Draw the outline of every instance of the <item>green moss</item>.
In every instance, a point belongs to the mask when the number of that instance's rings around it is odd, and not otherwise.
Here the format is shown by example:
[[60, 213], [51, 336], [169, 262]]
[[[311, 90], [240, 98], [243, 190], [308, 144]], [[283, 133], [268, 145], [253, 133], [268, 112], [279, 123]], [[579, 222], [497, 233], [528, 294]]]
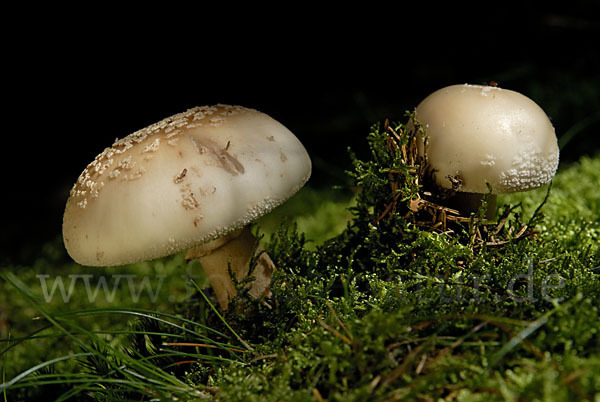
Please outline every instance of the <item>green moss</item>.
[[[216, 382], [223, 399], [270, 398], [348, 400], [382, 400], [402, 398], [453, 398], [459, 400], [518, 399], [563, 400], [599, 397], [600, 383], [595, 375], [600, 357], [598, 302], [600, 293], [598, 236], [600, 212], [598, 207], [600, 159], [583, 158], [579, 163], [561, 170], [546, 201], [547, 189], [501, 198], [511, 206], [498, 216], [507, 218], [500, 232], [505, 241], [492, 245], [470, 241], [474, 226], [484, 230], [481, 222], [455, 226], [452, 234], [421, 229], [411, 217], [409, 201], [421, 190], [405, 179], [405, 186], [390, 186], [390, 170], [410, 179], [411, 166], [402, 165], [386, 145], [379, 126], [374, 126], [369, 138], [373, 159], [365, 161], [354, 160], [354, 183], [362, 188], [353, 210], [354, 218], [343, 233], [319, 246], [315, 252], [307, 252], [302, 239], [294, 230], [279, 231], [268, 248], [280, 269], [274, 279], [274, 308], [261, 314], [268, 324], [257, 341], [263, 342], [263, 353], [272, 357], [268, 364], [250, 365], [230, 371]], [[394, 213], [380, 219], [393, 199], [399, 200]], [[531, 225], [521, 237], [517, 233], [527, 223]]]

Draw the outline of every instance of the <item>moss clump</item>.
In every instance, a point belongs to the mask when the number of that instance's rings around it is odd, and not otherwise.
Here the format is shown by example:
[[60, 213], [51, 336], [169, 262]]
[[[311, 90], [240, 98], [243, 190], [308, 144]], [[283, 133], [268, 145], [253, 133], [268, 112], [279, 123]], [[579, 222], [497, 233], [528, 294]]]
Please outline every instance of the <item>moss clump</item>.
[[[270, 358], [254, 360], [245, 366], [223, 369], [215, 382], [218, 397], [236, 400], [285, 399], [378, 400], [443, 398], [461, 400], [504, 399], [592, 399], [600, 393], [600, 382], [595, 374], [600, 360], [598, 305], [600, 290], [599, 212], [597, 183], [598, 171], [589, 166], [599, 163], [586, 159], [560, 177], [550, 193], [545, 189], [503, 199], [512, 204], [501, 207], [496, 222], [485, 221], [482, 211], [450, 223], [437, 221], [444, 206], [426, 186], [426, 171], [416, 158], [409, 162], [412, 135], [403, 124], [392, 129], [387, 125], [374, 125], [367, 139], [373, 156], [367, 162], [353, 158], [353, 183], [360, 188], [352, 219], [342, 234], [307, 252], [304, 239], [293, 228], [279, 231], [267, 247], [279, 269], [274, 279], [272, 309], [260, 308], [249, 327], [246, 317], [230, 317], [246, 338], [261, 346], [261, 354]], [[577, 174], [588, 177], [577, 184], [587, 189], [584, 219], [571, 220], [581, 209], [569, 202], [570, 177]], [[415, 207], [415, 200], [427, 200], [437, 211], [423, 219], [424, 211]]]

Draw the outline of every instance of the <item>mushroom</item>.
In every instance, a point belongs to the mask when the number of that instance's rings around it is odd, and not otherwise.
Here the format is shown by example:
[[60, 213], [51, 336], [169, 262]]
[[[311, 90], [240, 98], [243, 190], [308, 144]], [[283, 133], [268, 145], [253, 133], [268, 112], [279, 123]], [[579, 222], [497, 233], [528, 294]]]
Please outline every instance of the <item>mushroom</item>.
[[63, 238], [68, 253], [78, 263], [90, 266], [115, 266], [149, 260], [187, 250], [187, 258], [198, 258], [209, 279], [221, 308], [225, 310], [236, 292], [228, 266], [239, 282], [247, 276], [252, 257], [256, 256], [257, 263], [252, 274], [256, 279], [249, 284], [249, 294], [256, 298], [270, 295], [269, 286], [274, 265], [270, 258], [259, 246], [248, 225], [288, 199], [306, 183], [311, 173], [311, 161], [301, 142], [284, 126], [266, 114], [239, 106], [217, 105], [194, 108], [165, 119], [115, 142], [95, 158], [82, 173], [70, 192], [63, 219]]
[[559, 152], [554, 129], [548, 117], [538, 105], [527, 97], [517, 92], [496, 87], [464, 84], [448, 86], [432, 93], [417, 106], [415, 117], [424, 129], [426, 141], [420, 142], [420, 155], [426, 153], [428, 161], [434, 172], [435, 182], [440, 188], [456, 190], [452, 205], [465, 214], [479, 209], [484, 194], [489, 193], [488, 183], [491, 187], [491, 194], [488, 199], [488, 219], [495, 216], [496, 194], [525, 191], [547, 184], [557, 171]]

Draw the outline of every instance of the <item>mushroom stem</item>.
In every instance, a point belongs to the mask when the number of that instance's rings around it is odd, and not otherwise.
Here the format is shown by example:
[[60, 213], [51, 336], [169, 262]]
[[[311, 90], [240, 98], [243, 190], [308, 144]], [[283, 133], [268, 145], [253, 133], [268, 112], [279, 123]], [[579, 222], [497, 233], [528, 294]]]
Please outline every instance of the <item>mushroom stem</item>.
[[[472, 212], [476, 212], [481, 206], [483, 200], [484, 194], [468, 192], [458, 192], [448, 200], [448, 206], [458, 210], [463, 216], [469, 216]], [[487, 206], [486, 217], [489, 221], [495, 219], [496, 213], [496, 201], [497, 197], [496, 194], [489, 194], [487, 200]]]
[[240, 230], [218, 239], [210, 243], [190, 249], [187, 253], [186, 260], [198, 258], [208, 278], [215, 293], [218, 302], [222, 310], [226, 310], [231, 299], [236, 296], [237, 291], [228, 270], [228, 264], [230, 264], [232, 273], [239, 282], [248, 276], [253, 251], [259, 256], [251, 274], [255, 279], [248, 284], [250, 296], [257, 298], [271, 295], [270, 288], [271, 276], [275, 266], [271, 259], [261, 246], [257, 244], [257, 240], [252, 234], [248, 226]]

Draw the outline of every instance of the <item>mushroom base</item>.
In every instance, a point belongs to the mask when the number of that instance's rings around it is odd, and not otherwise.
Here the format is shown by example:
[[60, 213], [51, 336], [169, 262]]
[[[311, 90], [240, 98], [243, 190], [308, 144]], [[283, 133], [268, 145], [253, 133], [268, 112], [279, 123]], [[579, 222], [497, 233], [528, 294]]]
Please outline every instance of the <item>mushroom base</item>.
[[[469, 216], [472, 212], [476, 212], [481, 206], [483, 200], [484, 194], [478, 193], [462, 192], [458, 192], [446, 201], [446, 205], [451, 208], [458, 210], [463, 216]], [[496, 213], [496, 200], [497, 198], [495, 194], [490, 194], [487, 199], [487, 205], [486, 218], [489, 220], [495, 219]]]
[[242, 230], [216, 240], [208, 244], [190, 249], [186, 256], [186, 260], [198, 258], [210, 282], [222, 311], [226, 310], [231, 299], [236, 296], [237, 291], [228, 270], [228, 264], [230, 264], [231, 271], [238, 283], [247, 277], [250, 269], [250, 261], [253, 256], [253, 250], [258, 256], [255, 266], [250, 275], [256, 278], [248, 284], [248, 293], [255, 298], [271, 295], [269, 287], [271, 282], [271, 277], [275, 267], [271, 259], [260, 245], [255, 249], [258, 241], [252, 234], [248, 226]]

